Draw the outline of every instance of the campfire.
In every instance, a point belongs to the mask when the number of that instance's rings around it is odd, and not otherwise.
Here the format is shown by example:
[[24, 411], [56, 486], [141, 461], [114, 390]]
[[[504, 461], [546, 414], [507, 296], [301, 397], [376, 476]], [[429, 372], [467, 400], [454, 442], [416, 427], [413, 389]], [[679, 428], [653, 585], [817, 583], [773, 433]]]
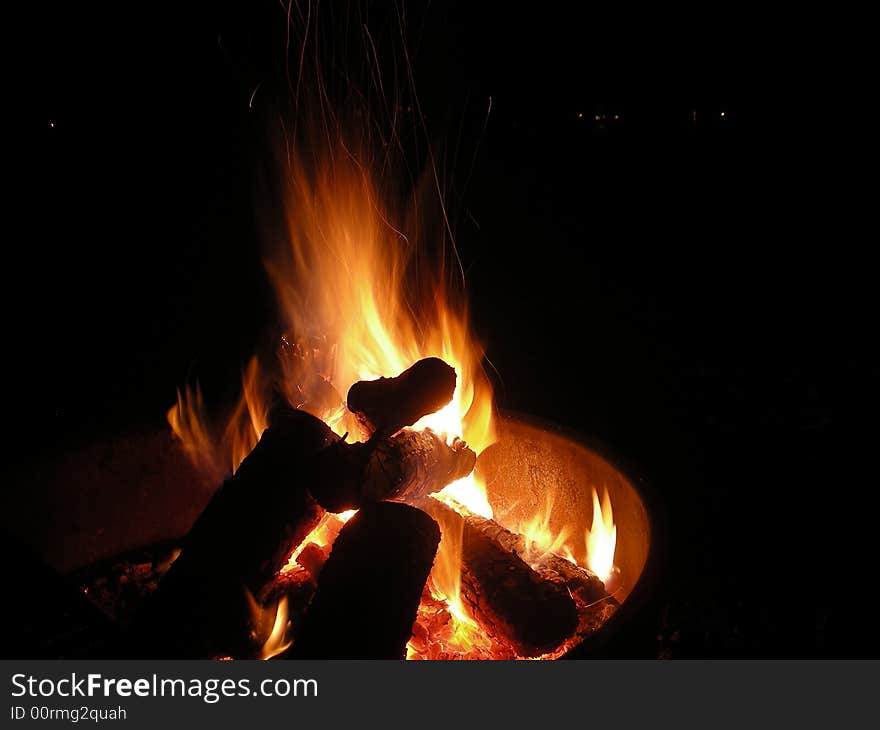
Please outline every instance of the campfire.
[[[188, 536], [182, 550], [136, 625], [138, 638], [149, 637], [150, 647], [162, 646], [172, 625], [175, 650], [196, 656], [234, 656], [320, 658], [503, 659], [556, 657], [597, 630], [620, 605], [614, 595], [616, 531], [607, 490], [602, 501], [592, 489], [592, 526], [584, 532], [580, 565], [567, 529], [553, 531], [553, 495], [549, 492], [539, 510], [507, 527], [493, 517], [494, 510], [475, 470], [477, 455], [459, 435], [413, 427], [446, 408], [461, 385], [454, 369], [439, 358], [424, 358], [395, 377], [354, 383], [348, 391], [344, 409], [366, 438], [356, 442], [334, 432], [325, 421], [279, 398], [267, 410], [268, 426], [258, 442], [213, 499]], [[172, 422], [183, 414], [174, 410]]]
[[[464, 289], [445, 248], [434, 258], [392, 223], [400, 217], [384, 207], [367, 171], [349, 158], [340, 158], [316, 175], [292, 177], [286, 245], [275, 249], [266, 262], [287, 329], [272, 357], [253, 358], [243, 372], [241, 400], [223, 418], [209, 417], [199, 387], [183, 388], [167, 420], [190, 460], [215, 481], [225, 481], [184, 540], [182, 550], [135, 621], [132, 632], [136, 652], [195, 657], [481, 659], [555, 658], [590, 636], [612, 616], [633, 585], [644, 563], [646, 527], [630, 554], [631, 575], [622, 574], [613, 493], [623, 494], [619, 472], [559, 474], [560, 484], [521, 475], [510, 481], [494, 461], [501, 419], [494, 410], [491, 385], [482, 368], [483, 350], [470, 329]], [[517, 467], [538, 460], [540, 470], [555, 460], [527, 441], [518, 441]]]

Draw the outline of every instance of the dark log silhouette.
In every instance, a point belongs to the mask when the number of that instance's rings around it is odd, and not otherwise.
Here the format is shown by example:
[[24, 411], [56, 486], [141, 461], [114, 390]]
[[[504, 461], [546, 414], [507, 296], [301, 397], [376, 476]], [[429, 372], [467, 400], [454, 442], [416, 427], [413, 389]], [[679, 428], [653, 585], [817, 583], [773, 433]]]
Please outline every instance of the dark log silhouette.
[[470, 472], [476, 456], [461, 443], [451, 447], [433, 433], [404, 432], [394, 437], [377, 437], [364, 444], [347, 444], [318, 418], [289, 407], [274, 409], [270, 426], [233, 476], [223, 484], [184, 540], [182, 552], [132, 626], [130, 655], [169, 657], [247, 656], [255, 650], [251, 634], [253, 609], [249, 595], [262, 603], [270, 584], [291, 553], [317, 525], [325, 509], [336, 512], [361, 507], [383, 499], [406, 499], [425, 495]]
[[361, 510], [343, 527], [321, 572], [316, 592], [287, 657], [295, 659], [400, 659], [404, 658], [423, 589], [432, 566], [440, 538], [440, 531], [436, 522], [422, 511], [404, 504], [386, 502], [369, 505]]
[[131, 627], [132, 652], [135, 656], [201, 658], [221, 655], [246, 656], [253, 650], [249, 638], [252, 612], [247, 592], [257, 599], [293, 550], [317, 524], [324, 512], [307, 488], [316, 476], [318, 454], [339, 439], [321, 420], [303, 412], [290, 409], [279, 413], [235, 474], [222, 485], [184, 539], [181, 553]]
[[348, 409], [355, 413], [368, 432], [390, 435], [407, 425], [411, 425], [424, 416], [439, 410], [451, 401], [455, 391], [456, 374], [453, 368], [439, 358], [427, 358], [417, 362], [398, 376], [355, 383], [350, 389], [347, 396]]

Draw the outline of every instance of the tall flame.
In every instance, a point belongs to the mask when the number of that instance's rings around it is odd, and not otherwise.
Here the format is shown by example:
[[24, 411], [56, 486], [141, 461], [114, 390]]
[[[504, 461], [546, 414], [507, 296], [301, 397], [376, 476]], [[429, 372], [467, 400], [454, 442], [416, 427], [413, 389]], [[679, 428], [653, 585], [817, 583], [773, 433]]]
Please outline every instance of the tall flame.
[[590, 570], [602, 580], [607, 583], [615, 571], [614, 560], [614, 554], [616, 546], [617, 530], [613, 520], [612, 508], [608, 491], [605, 488], [601, 505], [597, 491], [593, 489], [592, 497], [593, 507], [592, 527], [586, 530], [587, 563]]
[[[491, 387], [481, 368], [483, 349], [469, 328], [466, 303], [451, 284], [450, 265], [443, 256], [429, 260], [419, 244], [417, 229], [405, 236], [384, 208], [365, 167], [344, 156], [329, 162], [312, 177], [304, 173], [291, 177], [287, 208], [285, 245], [274, 247], [265, 263], [276, 292], [282, 317], [290, 329], [280, 349], [280, 373], [254, 357], [243, 372], [241, 397], [219, 439], [208, 433], [201, 394], [197, 389], [185, 389], [167, 415], [172, 428], [194, 454], [216, 456], [209, 444], [218, 442], [234, 470], [256, 442], [265, 426], [273, 386], [286, 394], [290, 403], [323, 418], [338, 434], [349, 433], [352, 438], [363, 438], [359, 424], [344, 407], [344, 397], [353, 382], [398, 374], [423, 357], [439, 357], [456, 369], [457, 383], [452, 401], [444, 408], [421, 419], [414, 428], [428, 427], [451, 438], [463, 437], [478, 454], [493, 441]], [[471, 482], [454, 487], [460, 501], [471, 499]], [[478, 488], [474, 498], [485, 502], [484, 491]]]
[[[317, 375], [337, 390], [336, 406], [354, 382], [398, 374], [423, 357], [442, 358], [456, 370], [457, 384], [451, 404], [421, 420], [414, 428], [429, 427], [440, 433], [463, 438], [478, 452], [492, 442], [491, 413], [491, 389], [481, 369], [483, 350], [470, 330], [464, 298], [455, 301], [445, 258], [428, 260], [418, 244], [418, 229], [396, 222], [411, 216], [386, 210], [366, 169], [348, 158], [338, 158], [320, 169], [312, 182], [304, 176], [293, 177], [288, 204], [287, 247], [266, 261], [285, 319], [295, 336], [310, 349], [308, 362], [293, 360], [286, 362], [288, 385], [293, 378], [306, 401], [325, 405], [303, 390], [309, 375]], [[324, 411], [336, 432], [358, 433], [357, 426], [344, 410]], [[303, 365], [314, 372], [302, 373]]]

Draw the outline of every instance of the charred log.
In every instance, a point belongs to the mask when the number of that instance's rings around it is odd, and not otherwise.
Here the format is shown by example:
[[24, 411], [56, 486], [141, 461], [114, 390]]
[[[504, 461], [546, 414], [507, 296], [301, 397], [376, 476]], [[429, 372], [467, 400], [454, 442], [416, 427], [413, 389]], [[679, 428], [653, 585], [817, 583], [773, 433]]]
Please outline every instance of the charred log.
[[520, 657], [534, 657], [553, 651], [576, 632], [578, 627], [578, 612], [574, 601], [565, 586], [556, 581], [547, 580], [520, 557], [519, 550], [521, 536], [509, 532], [493, 521], [474, 517], [463, 517], [449, 507], [434, 500], [425, 500], [425, 509], [440, 520], [445, 533], [454, 534], [456, 529], [461, 530], [461, 598], [479, 624], [491, 635], [512, 646]]
[[562, 585], [572, 596], [577, 597], [582, 604], [589, 605], [605, 599], [611, 600], [602, 580], [589, 570], [573, 563], [566, 559], [551, 553], [539, 556], [533, 563], [536, 569], [545, 579]]
[[301, 411], [290, 410], [278, 416], [233, 476], [223, 484], [186, 536], [181, 552], [131, 628], [134, 655], [194, 658], [221, 655], [246, 656], [250, 650], [247, 640], [252, 613], [246, 592], [257, 598], [295, 548], [317, 524], [324, 513], [307, 488], [315, 479], [318, 454], [339, 438], [320, 420]]
[[463, 517], [467, 531], [475, 531], [498, 543], [503, 549], [520, 556], [535, 556], [528, 560], [543, 578], [566, 588], [572, 595], [577, 596], [584, 604], [590, 604], [607, 596], [604, 584], [593, 572], [553, 553], [542, 551], [534, 545], [529, 545], [526, 537], [521, 534], [512, 532], [503, 527], [494, 520], [474, 515]]
[[318, 587], [287, 658], [297, 659], [402, 659], [415, 621], [422, 591], [433, 563], [440, 538], [440, 531], [436, 522], [424, 512], [404, 504], [384, 502], [367, 506], [351, 519], [340, 532], [329, 558], [321, 571]]
[[356, 414], [368, 433], [393, 434], [405, 426], [411, 425], [424, 416], [439, 410], [452, 400], [456, 383], [456, 374], [453, 368], [439, 358], [427, 358], [417, 362], [398, 376], [355, 383], [350, 389], [347, 396], [348, 409]]
[[512, 644], [520, 656], [529, 657], [537, 656], [554, 650], [575, 633], [578, 623], [577, 609], [571, 598], [557, 586], [544, 580], [519, 557], [506, 551], [493, 541], [479, 534], [466, 531], [463, 543], [463, 564], [461, 586], [461, 596], [481, 625], [491, 633], [500, 634]]

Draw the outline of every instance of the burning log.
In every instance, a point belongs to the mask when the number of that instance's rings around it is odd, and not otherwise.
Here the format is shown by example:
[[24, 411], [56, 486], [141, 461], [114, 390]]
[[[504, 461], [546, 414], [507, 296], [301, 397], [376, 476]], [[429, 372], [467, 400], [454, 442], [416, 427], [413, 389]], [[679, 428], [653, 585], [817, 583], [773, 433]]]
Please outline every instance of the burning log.
[[422, 592], [432, 566], [440, 538], [440, 531], [436, 522], [422, 511], [404, 504], [384, 502], [370, 505], [362, 509], [343, 528], [321, 573], [317, 590], [288, 656], [294, 659], [402, 659], [415, 621]]
[[390, 500], [415, 502], [455, 481], [468, 475], [474, 468], [477, 455], [462, 441], [458, 440], [449, 445], [432, 430], [423, 431], [403, 431], [391, 438], [374, 437], [364, 444], [349, 444], [341, 440], [320, 454], [318, 476], [311, 490], [320, 504], [329, 511], [338, 512], [356, 508], [367, 502]]
[[456, 374], [454, 369], [439, 358], [427, 358], [419, 361], [396, 377], [355, 383], [348, 392], [347, 403], [349, 410], [356, 414], [368, 433], [394, 434], [406, 425], [411, 425], [424, 416], [439, 410], [452, 400], [456, 384]]
[[563, 579], [548, 580], [543, 571], [539, 573], [520, 557], [526, 539], [505, 529], [492, 520], [471, 516], [464, 517], [449, 507], [435, 500], [425, 500], [424, 508], [442, 523], [444, 532], [460, 529], [462, 536], [461, 598], [479, 624], [490, 634], [513, 646], [519, 657], [534, 657], [553, 651], [577, 631], [579, 620], [577, 608]]
[[557, 586], [544, 580], [518, 556], [503, 549], [499, 544], [480, 534], [466, 531], [463, 547], [463, 565], [461, 583], [461, 595], [480, 625], [490, 633], [501, 635], [512, 644], [520, 656], [533, 657], [552, 651], [575, 633], [578, 623], [577, 609], [571, 597]]
[[604, 583], [592, 572], [560, 556], [529, 545], [526, 536], [509, 531], [493, 520], [474, 515], [463, 517], [466, 531], [475, 531], [496, 542], [504, 549], [519, 556], [535, 555], [535, 559], [529, 561], [544, 579], [560, 585], [573, 595], [578, 597], [584, 604], [591, 604], [607, 596]]

